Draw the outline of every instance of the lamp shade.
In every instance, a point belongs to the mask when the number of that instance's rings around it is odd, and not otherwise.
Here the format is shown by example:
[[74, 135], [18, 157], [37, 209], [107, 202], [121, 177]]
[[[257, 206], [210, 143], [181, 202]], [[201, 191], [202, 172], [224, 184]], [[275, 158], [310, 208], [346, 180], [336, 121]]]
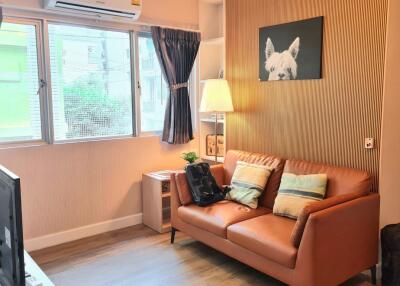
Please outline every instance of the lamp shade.
[[203, 90], [201, 103], [199, 112], [230, 112], [234, 111], [232, 101], [230, 90], [229, 86], [227, 81], [222, 79], [210, 79], [205, 82], [205, 85]]

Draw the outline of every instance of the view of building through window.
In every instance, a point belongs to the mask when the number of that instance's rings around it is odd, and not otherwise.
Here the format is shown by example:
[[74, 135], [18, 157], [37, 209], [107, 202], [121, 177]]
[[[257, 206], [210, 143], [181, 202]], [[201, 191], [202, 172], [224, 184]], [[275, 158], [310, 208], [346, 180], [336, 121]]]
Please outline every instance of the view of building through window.
[[163, 128], [164, 116], [169, 93], [168, 86], [163, 78], [159, 62], [157, 58], [152, 38], [144, 36], [139, 36], [139, 66], [140, 84], [141, 88], [140, 92], [141, 106], [141, 132], [161, 131]]
[[50, 24], [49, 29], [50, 60], [51, 68], [54, 135], [56, 141], [72, 139], [107, 137], [133, 135], [132, 94], [130, 38], [129, 33], [92, 29], [80, 27]]
[[[167, 101], [169, 96], [169, 88], [163, 77], [151, 35], [143, 33], [135, 34], [128, 31], [116, 31], [78, 26], [49, 23], [47, 33], [39, 34], [41, 23], [28, 20], [19, 22], [4, 22], [0, 30], [0, 104], [0, 142], [14, 142], [52, 139], [59, 141], [94, 139], [108, 137], [135, 136], [136, 119], [140, 123], [139, 132], [162, 132]], [[138, 113], [133, 112], [134, 103], [132, 73], [135, 73], [140, 85], [140, 94], [137, 98]], [[40, 68], [45, 65], [44, 60], [49, 55], [49, 77], [45, 77]], [[51, 89], [47, 97], [46, 86], [39, 90], [40, 74]], [[40, 49], [38, 43], [49, 42], [48, 49]], [[136, 39], [138, 48], [135, 52], [131, 48]], [[132, 65], [132, 58], [138, 58], [138, 65]], [[138, 70], [132, 70], [132, 66], [136, 66]], [[51, 103], [49, 111], [47, 103]]]
[[34, 25], [30, 25], [9, 23], [2, 23], [0, 31], [0, 132], [0, 141], [14, 141], [37, 140], [42, 138], [40, 104], [40, 98], [38, 94], [39, 83], [38, 60], [38, 56], [36, 38], [36, 29]]

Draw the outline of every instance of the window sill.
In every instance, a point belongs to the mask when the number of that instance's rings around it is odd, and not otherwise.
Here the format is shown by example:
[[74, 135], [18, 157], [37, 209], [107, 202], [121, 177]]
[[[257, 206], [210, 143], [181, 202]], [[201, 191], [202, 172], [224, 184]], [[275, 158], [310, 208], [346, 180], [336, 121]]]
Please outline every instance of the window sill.
[[152, 131], [150, 132], [145, 132], [139, 133], [141, 134], [137, 137], [160, 137], [160, 139], [162, 135], [162, 131]]
[[106, 141], [123, 140], [136, 138], [135, 136], [131, 135], [128, 135], [124, 136], [116, 136], [102, 137], [88, 138], [70, 139], [54, 141], [53, 144], [56, 145], [70, 144], [83, 143], [99, 142]]
[[54, 145], [70, 144], [85, 143], [99, 142], [110, 141], [132, 140], [136, 140], [142, 138], [157, 137], [161, 137], [162, 132], [158, 133], [154, 133], [148, 132], [150, 133], [141, 133], [140, 135], [136, 136], [128, 135], [130, 136], [124, 136], [106, 137], [90, 138], [80, 139], [62, 140], [58, 141], [54, 141]]
[[36, 141], [16, 142], [8, 142], [0, 143], [0, 150], [11, 149], [25, 148], [56, 145], [75, 144], [93, 143], [98, 142], [118, 141], [127, 140], [139, 140], [144, 138], [148, 138], [157, 137], [161, 139], [162, 132], [147, 132], [141, 134], [138, 136], [130, 136], [108, 137], [99, 138], [79, 139], [56, 141], [51, 144], [45, 141], [40, 140]]
[[0, 143], [0, 150], [11, 149], [22, 148], [37, 147], [46, 145], [50, 145], [48, 143], [42, 140], [37, 140], [39, 141], [26, 141], [20, 142], [22, 141], [16, 142], [8, 142]]

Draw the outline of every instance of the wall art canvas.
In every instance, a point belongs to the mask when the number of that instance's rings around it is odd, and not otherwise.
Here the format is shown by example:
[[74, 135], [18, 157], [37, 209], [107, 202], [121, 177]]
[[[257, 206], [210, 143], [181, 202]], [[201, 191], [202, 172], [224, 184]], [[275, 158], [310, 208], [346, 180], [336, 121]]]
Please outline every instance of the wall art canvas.
[[322, 57], [323, 27], [323, 17], [315, 18], [260, 28], [259, 33], [259, 77], [261, 81], [290, 80], [321, 79]]

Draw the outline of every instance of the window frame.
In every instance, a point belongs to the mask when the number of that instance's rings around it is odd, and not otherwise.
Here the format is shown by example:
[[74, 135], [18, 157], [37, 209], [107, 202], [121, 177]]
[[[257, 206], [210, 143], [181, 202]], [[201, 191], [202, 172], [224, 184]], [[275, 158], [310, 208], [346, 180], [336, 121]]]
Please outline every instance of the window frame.
[[[161, 137], [163, 130], [157, 131], [141, 132], [140, 80], [138, 39], [139, 35], [145, 35], [151, 37], [150, 28], [145, 25], [100, 21], [78, 17], [71, 18], [62, 15], [20, 10], [8, 10], [4, 16], [4, 22], [27, 24], [34, 25], [36, 30], [37, 53], [39, 81], [44, 80], [45, 85], [39, 89], [40, 105], [40, 114], [42, 137], [41, 139], [26, 140], [0, 141], [0, 149], [19, 147], [36, 146], [54, 144], [62, 144], [113, 140], [130, 139], [151, 136]], [[82, 27], [101, 30], [129, 33], [130, 41], [131, 76], [132, 126], [132, 134], [128, 135], [114, 136], [107, 136], [61, 140], [55, 140], [54, 131], [52, 85], [50, 59], [49, 34], [49, 24], [55, 24]], [[198, 115], [197, 110], [197, 97], [198, 89], [197, 70], [198, 60], [197, 58], [189, 79], [189, 94], [192, 111], [192, 120], [193, 132], [196, 132]]]
[[141, 137], [150, 136], [162, 136], [163, 130], [153, 131], [142, 131], [142, 125], [141, 127], [142, 119], [141, 100], [142, 96], [141, 87], [140, 64], [140, 60], [139, 59], [140, 55], [139, 44], [139, 37], [151, 38], [151, 33], [147, 31], [141, 31], [136, 33], [135, 37], [136, 53], [136, 83], [135, 81], [137, 92], [136, 91], [137, 96], [136, 101], [138, 103], [137, 106], [138, 110], [137, 111], [139, 115], [138, 118], [138, 124], [137, 128], [138, 132], [138, 136], [143, 136]]
[[[48, 123], [47, 111], [47, 84], [44, 57], [43, 32], [43, 21], [36, 19], [32, 19], [16, 17], [5, 16], [3, 20], [4, 23], [8, 23], [26, 25], [30, 25], [35, 27], [35, 33], [36, 43], [37, 57], [38, 79], [38, 86], [39, 86], [37, 95], [35, 95], [39, 97], [40, 121], [41, 129], [41, 139], [23, 139], [18, 137], [12, 138], [8, 138], [5, 140], [0, 140], [0, 146], [11, 147], [22, 145], [39, 144], [37, 145], [45, 144], [49, 137], [49, 133], [46, 127]], [[41, 81], [44, 81], [44, 85], [42, 85]]]
[[131, 113], [132, 121], [132, 134], [126, 135], [120, 135], [100, 136], [84, 138], [75, 138], [60, 140], [55, 139], [54, 127], [53, 108], [52, 100], [53, 98], [51, 84], [48, 85], [48, 91], [50, 99], [48, 107], [48, 111], [51, 115], [50, 127], [51, 129], [50, 144], [58, 144], [73, 143], [97, 141], [119, 139], [125, 139], [137, 137], [136, 114], [136, 91], [134, 85], [134, 81], [132, 81], [135, 77], [136, 70], [135, 69], [134, 49], [131, 48], [134, 47], [134, 30], [113, 28], [84, 24], [71, 23], [63, 21], [53, 20], [49, 20], [45, 22], [46, 30], [44, 37], [47, 42], [46, 45], [47, 49], [46, 55], [47, 61], [46, 65], [49, 72], [47, 76], [49, 82], [52, 83], [51, 76], [50, 49], [49, 42], [49, 30], [48, 32], [49, 25], [71, 26], [90, 29], [106, 31], [119, 32], [128, 34], [130, 45], [130, 59], [131, 79], [131, 101], [132, 115]]
[[[141, 82], [139, 62], [139, 37], [152, 38], [151, 32], [147, 31], [140, 31], [135, 33], [135, 47], [137, 51], [135, 55], [136, 63], [136, 69], [135, 73], [136, 77], [135, 85], [136, 91], [136, 98], [138, 117], [137, 115], [138, 126], [137, 124], [138, 135], [143, 137], [148, 136], [162, 136], [163, 130], [155, 131], [142, 131], [141, 126], [142, 117], [141, 110], [141, 95], [142, 97], [141, 88]], [[189, 99], [191, 107], [191, 116], [192, 121], [193, 133], [195, 133], [197, 124], [197, 114], [196, 110], [197, 106], [196, 102], [197, 88], [196, 82], [197, 72], [198, 57], [197, 56], [191, 72], [188, 83]]]

